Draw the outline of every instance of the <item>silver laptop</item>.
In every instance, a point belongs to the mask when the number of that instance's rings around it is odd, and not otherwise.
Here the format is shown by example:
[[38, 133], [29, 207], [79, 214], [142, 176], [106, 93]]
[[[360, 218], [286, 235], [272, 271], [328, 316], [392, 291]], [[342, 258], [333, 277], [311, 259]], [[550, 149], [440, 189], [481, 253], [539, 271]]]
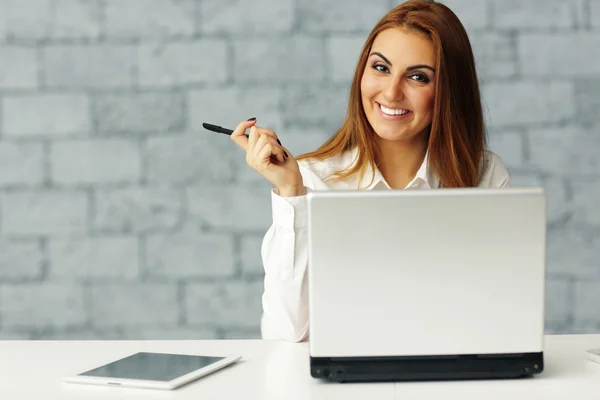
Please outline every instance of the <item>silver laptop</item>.
[[310, 192], [308, 196], [310, 359], [312, 376], [335, 381], [364, 381], [481, 378], [507, 378], [533, 375], [543, 370], [546, 215], [545, 195], [543, 188], [514, 188], [492, 189], [449, 189], [388, 191], [340, 191]]

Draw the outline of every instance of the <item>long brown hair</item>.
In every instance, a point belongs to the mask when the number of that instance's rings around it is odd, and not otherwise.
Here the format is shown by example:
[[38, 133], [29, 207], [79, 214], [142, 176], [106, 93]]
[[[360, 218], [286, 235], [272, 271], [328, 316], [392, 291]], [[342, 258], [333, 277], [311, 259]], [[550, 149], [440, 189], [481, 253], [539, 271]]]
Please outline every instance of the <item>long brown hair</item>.
[[345, 122], [333, 136], [315, 151], [299, 156], [297, 160], [313, 158], [322, 160], [358, 147], [358, 155], [355, 163], [348, 169], [334, 173], [334, 179], [341, 180], [358, 173], [360, 185], [369, 166], [374, 171], [379, 154], [374, 132], [365, 115], [361, 99], [361, 81], [372, 45], [377, 35], [386, 29], [399, 27], [423, 34], [431, 40], [437, 57], [435, 81], [435, 96], [428, 143], [429, 166], [440, 179], [440, 185], [444, 187], [473, 187], [479, 183], [483, 158], [486, 147], [486, 137], [478, 81], [473, 53], [467, 33], [457, 16], [446, 6], [430, 0], [409, 0], [388, 12], [376, 25], [367, 38], [358, 61], [352, 83]]

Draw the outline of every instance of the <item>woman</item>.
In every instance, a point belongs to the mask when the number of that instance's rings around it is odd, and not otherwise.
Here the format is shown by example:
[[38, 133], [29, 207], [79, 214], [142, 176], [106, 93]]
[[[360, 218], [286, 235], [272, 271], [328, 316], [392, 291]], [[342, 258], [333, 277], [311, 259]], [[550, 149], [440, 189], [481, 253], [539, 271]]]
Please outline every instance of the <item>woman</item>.
[[[444, 5], [425, 0], [411, 0], [394, 8], [379, 21], [367, 39], [358, 62], [351, 88], [346, 121], [330, 140], [315, 151], [294, 159], [280, 143], [275, 132], [257, 127], [255, 119], [241, 122], [230, 137], [246, 151], [246, 162], [274, 185], [272, 196], [273, 223], [263, 239], [262, 252], [265, 274], [261, 330], [264, 338], [276, 338], [294, 342], [305, 340], [308, 336], [306, 193], [310, 190], [359, 189], [373, 190], [477, 187], [505, 187], [509, 185], [508, 173], [497, 156], [487, 151], [482, 110], [473, 54], [467, 34], [456, 15]], [[243, 134], [248, 127], [250, 131], [248, 138]]]

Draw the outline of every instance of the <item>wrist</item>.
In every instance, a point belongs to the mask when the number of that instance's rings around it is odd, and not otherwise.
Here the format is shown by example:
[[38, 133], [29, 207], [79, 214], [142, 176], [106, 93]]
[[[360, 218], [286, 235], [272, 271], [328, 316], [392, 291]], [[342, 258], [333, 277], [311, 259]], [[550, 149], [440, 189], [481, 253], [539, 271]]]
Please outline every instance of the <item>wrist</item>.
[[306, 194], [306, 190], [304, 186], [302, 185], [296, 185], [294, 186], [289, 186], [278, 188], [277, 187], [277, 192], [279, 196], [286, 197], [291, 197], [302, 196]]

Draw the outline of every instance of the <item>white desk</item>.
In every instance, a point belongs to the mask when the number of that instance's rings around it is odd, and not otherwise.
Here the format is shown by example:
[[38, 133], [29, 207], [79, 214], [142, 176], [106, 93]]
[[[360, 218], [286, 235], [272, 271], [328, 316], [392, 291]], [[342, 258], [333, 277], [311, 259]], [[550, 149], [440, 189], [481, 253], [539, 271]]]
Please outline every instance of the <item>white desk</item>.
[[[600, 365], [586, 360], [584, 350], [600, 346], [600, 335], [546, 336], [545, 372], [530, 379], [513, 380], [350, 384], [326, 383], [312, 378], [309, 373], [308, 343], [295, 344], [273, 341], [16, 341], [0, 341], [0, 400], [29, 399], [79, 399], [183, 399], [206, 400], [227, 399], [294, 400], [327, 399], [361, 400], [392, 399], [484, 399], [488, 400], [545, 399], [600, 399]], [[68, 384], [59, 380], [62, 375], [115, 359], [139, 351], [176, 352], [194, 354], [218, 355], [231, 353], [243, 355], [243, 359], [235, 365], [194, 382], [174, 391], [165, 391]]]

